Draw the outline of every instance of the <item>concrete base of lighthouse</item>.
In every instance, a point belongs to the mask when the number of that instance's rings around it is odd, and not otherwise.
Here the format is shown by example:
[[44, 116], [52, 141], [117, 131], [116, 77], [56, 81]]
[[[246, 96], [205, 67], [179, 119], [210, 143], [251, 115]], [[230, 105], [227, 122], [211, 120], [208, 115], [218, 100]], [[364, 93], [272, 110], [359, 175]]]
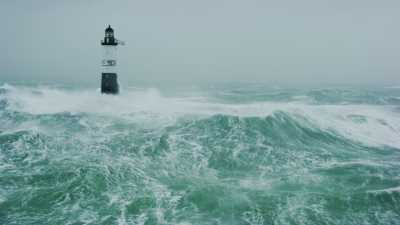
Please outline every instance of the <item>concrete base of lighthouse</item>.
[[101, 86], [101, 93], [108, 94], [118, 94], [119, 92], [119, 87], [117, 79], [117, 74], [115, 73], [102, 73]]

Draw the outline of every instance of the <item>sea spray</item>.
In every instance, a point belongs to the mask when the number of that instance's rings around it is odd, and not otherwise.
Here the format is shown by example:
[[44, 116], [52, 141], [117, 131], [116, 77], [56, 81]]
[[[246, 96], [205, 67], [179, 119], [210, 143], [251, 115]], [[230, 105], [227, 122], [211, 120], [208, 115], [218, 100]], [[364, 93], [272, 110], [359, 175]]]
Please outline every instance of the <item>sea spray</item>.
[[395, 100], [400, 94], [400, 90], [392, 88], [371, 89], [333, 88], [308, 90], [271, 88], [260, 86], [228, 86], [220, 88], [200, 88], [172, 92], [156, 89], [126, 89], [118, 96], [106, 96], [89, 89], [80, 90], [56, 87], [43, 87], [3, 85], [0, 89], [0, 224], [395, 224], [400, 223], [400, 121], [399, 102]]

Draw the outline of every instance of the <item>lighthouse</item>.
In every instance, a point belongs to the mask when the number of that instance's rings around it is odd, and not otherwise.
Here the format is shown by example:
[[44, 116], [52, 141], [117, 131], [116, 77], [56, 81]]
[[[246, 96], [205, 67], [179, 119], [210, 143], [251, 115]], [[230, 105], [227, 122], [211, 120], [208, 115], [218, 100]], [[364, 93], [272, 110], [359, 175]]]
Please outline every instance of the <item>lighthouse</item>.
[[105, 36], [101, 43], [103, 50], [103, 56], [101, 66], [101, 93], [108, 94], [118, 94], [119, 88], [117, 77], [117, 46], [124, 43], [118, 41], [114, 36], [114, 31], [110, 25], [105, 29]]

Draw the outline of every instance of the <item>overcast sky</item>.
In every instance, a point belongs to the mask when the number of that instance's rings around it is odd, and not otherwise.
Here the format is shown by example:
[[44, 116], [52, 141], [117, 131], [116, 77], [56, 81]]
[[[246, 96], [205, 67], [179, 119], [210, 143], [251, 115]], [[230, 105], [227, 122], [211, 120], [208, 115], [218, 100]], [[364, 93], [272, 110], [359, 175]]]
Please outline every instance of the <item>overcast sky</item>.
[[126, 45], [119, 48], [119, 81], [133, 84], [142, 82], [155, 83], [170, 82], [174, 83], [229, 82], [262, 82], [276, 85], [369, 84], [398, 85], [400, 81], [400, 0], [259, 0], [197, 0], [148, 0], [144, 1], [124, 0], [105, 1], [83, 0], [0, 0], [0, 18], [2, 22], [0, 40], [0, 81], [33, 81], [98, 83], [100, 76], [101, 46], [99, 41], [103, 38], [106, 25], [111, 24], [118, 39], [126, 41]]

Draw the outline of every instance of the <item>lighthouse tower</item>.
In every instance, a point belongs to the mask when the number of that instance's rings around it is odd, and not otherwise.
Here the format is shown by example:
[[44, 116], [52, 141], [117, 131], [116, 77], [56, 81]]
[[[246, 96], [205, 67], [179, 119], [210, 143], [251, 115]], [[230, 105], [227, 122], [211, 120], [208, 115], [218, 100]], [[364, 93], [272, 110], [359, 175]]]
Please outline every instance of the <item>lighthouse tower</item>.
[[105, 29], [105, 36], [101, 43], [103, 50], [103, 55], [101, 69], [101, 93], [110, 94], [118, 94], [119, 90], [119, 87], [117, 79], [117, 47], [120, 43], [118, 41], [114, 36], [114, 31], [110, 25]]

